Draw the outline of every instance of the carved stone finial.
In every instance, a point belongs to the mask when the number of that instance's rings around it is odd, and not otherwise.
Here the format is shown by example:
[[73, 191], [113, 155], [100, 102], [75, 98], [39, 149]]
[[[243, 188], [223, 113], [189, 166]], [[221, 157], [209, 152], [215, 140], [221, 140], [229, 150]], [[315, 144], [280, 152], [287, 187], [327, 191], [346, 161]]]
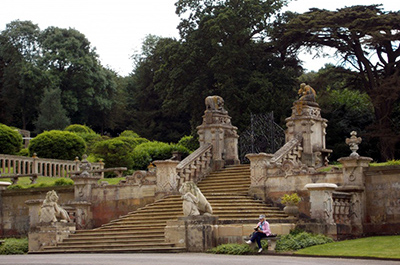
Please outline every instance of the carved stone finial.
[[356, 131], [352, 131], [350, 134], [351, 136], [350, 138], [346, 138], [346, 145], [347, 143], [350, 147], [350, 149], [352, 152], [350, 155], [350, 157], [359, 157], [359, 155], [357, 152], [358, 148], [359, 149], [358, 145], [362, 142], [362, 138], [361, 137], [357, 137], [357, 133]]
[[80, 174], [81, 176], [88, 177], [90, 175], [88, 171], [91, 170], [92, 167], [90, 162], [88, 161], [87, 160], [87, 155], [83, 155], [82, 158], [82, 160], [80, 164], [79, 163], [79, 167], [82, 172]]
[[207, 112], [208, 111], [217, 111], [224, 112], [225, 114], [226, 110], [224, 108], [224, 101], [222, 97], [213, 95], [215, 96], [210, 96], [206, 97], [205, 102]]

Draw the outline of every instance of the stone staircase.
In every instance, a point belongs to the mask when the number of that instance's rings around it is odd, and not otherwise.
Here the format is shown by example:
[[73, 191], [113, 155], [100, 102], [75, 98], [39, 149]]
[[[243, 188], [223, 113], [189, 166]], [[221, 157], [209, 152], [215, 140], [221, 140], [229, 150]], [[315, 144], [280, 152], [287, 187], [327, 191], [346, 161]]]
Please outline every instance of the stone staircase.
[[[49, 246], [37, 253], [65, 253], [116, 252], [185, 252], [184, 248], [176, 247], [172, 244], [165, 243], [164, 236], [164, 230], [167, 221], [183, 216], [182, 207], [182, 200], [178, 194], [161, 199], [155, 202], [92, 230], [78, 230], [56, 246]], [[271, 207], [246, 195], [250, 185], [250, 172], [249, 165], [235, 165], [213, 173], [199, 183], [198, 186], [212, 206], [214, 215], [218, 215], [220, 223], [239, 223], [256, 222], [260, 213], [265, 214], [270, 223], [285, 222], [287, 215], [276, 207]]]

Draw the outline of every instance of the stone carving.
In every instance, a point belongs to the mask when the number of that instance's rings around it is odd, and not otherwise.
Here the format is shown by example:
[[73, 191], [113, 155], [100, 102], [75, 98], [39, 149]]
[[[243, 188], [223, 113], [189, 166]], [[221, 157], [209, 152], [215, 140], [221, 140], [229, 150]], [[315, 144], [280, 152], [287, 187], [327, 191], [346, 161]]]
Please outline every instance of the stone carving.
[[353, 131], [350, 133], [351, 137], [350, 138], [346, 138], [346, 144], [350, 146], [350, 150], [353, 152], [350, 155], [350, 157], [359, 157], [359, 155], [357, 152], [358, 148], [359, 149], [358, 145], [362, 142], [362, 138], [361, 137], [357, 137], [357, 132]]
[[71, 222], [70, 218], [66, 210], [65, 210], [59, 206], [57, 202], [59, 198], [57, 194], [54, 190], [47, 192], [46, 197], [41, 207], [40, 216], [40, 222], [56, 222], [59, 220], [64, 223]]
[[183, 210], [184, 216], [189, 216], [208, 215], [212, 215], [212, 208], [210, 204], [197, 186], [194, 182], [190, 181], [183, 183], [179, 191], [182, 195], [183, 203]]
[[215, 111], [221, 111], [225, 112], [226, 111], [224, 108], [224, 101], [222, 97], [218, 96], [207, 96], [205, 100], [206, 110]]
[[300, 96], [299, 100], [301, 101], [305, 101], [316, 102], [316, 93], [314, 89], [310, 86], [305, 84], [306, 83], [302, 83], [300, 86], [300, 88], [298, 91], [299, 96]]

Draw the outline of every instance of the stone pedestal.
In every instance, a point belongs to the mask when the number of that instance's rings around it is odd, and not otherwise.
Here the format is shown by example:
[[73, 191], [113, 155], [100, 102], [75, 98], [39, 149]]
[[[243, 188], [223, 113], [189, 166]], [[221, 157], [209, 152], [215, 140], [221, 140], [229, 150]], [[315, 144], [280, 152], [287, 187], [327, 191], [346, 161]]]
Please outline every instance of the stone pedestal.
[[343, 165], [343, 187], [365, 187], [364, 172], [369, 166], [369, 164], [373, 159], [368, 157], [356, 156], [351, 156], [347, 157], [344, 157], [337, 160]]
[[167, 243], [173, 243], [179, 247], [186, 247], [188, 252], [203, 252], [211, 248], [216, 246], [217, 238], [217, 226], [218, 216], [190, 216], [188, 217], [181, 217], [177, 219], [179, 220], [168, 221], [165, 230], [165, 237]]
[[40, 216], [40, 210], [44, 200], [42, 199], [38, 199], [36, 200], [31, 200], [25, 201], [25, 204], [27, 204], [29, 208], [29, 221], [30, 229], [34, 228], [35, 227], [39, 224]]
[[311, 218], [315, 219], [323, 223], [330, 224], [334, 224], [333, 213], [334, 213], [333, 204], [332, 193], [339, 187], [335, 184], [329, 183], [317, 183], [313, 184], [308, 184], [304, 187], [309, 190], [310, 194], [310, 212]]
[[301, 162], [311, 167], [320, 167], [326, 164], [328, 155], [333, 151], [326, 148], [325, 141], [327, 122], [327, 120], [322, 118], [320, 114], [321, 110], [316, 102], [298, 100], [293, 103], [292, 112], [292, 116], [286, 119], [287, 130], [286, 133], [286, 142], [288, 142], [299, 134], [301, 134], [303, 140], [302, 145], [302, 153]]
[[178, 183], [177, 166], [180, 162], [175, 160], [163, 160], [161, 161], [156, 161], [152, 162], [157, 166], [156, 175], [156, 184], [157, 182], [156, 191], [156, 197], [161, 198], [167, 195], [177, 192], [178, 187]]
[[210, 97], [206, 99], [207, 109], [203, 117], [203, 123], [197, 127], [199, 138], [200, 146], [207, 144], [212, 144], [212, 150], [213, 154], [212, 159], [212, 169], [217, 170], [227, 165], [236, 164], [240, 163], [238, 156], [238, 140], [237, 127], [231, 125], [231, 118], [223, 107], [223, 106], [209, 108], [207, 104], [207, 99], [214, 97]]
[[29, 247], [29, 252], [36, 252], [42, 250], [43, 247], [48, 246], [54, 246], [58, 243], [62, 242], [63, 239], [67, 238], [70, 234], [75, 232], [75, 224], [71, 223], [66, 223], [56, 222], [54, 223], [40, 223], [35, 227], [31, 229], [28, 235]]
[[265, 183], [267, 179], [267, 167], [269, 164], [269, 162], [274, 155], [272, 154], [260, 153], [258, 154], [247, 154], [245, 158], [248, 158], [250, 162], [250, 168], [251, 172], [250, 179], [251, 177], [251, 182], [249, 190], [249, 194], [255, 197], [264, 201], [266, 200], [265, 187]]

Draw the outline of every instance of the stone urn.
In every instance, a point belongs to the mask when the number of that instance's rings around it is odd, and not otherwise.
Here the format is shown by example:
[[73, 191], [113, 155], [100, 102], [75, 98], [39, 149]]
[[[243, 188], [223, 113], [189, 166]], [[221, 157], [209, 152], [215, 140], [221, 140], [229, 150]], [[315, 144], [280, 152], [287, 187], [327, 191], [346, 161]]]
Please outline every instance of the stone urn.
[[286, 205], [283, 210], [284, 210], [285, 213], [290, 217], [294, 217], [298, 216], [299, 212], [299, 207], [296, 205]]
[[285, 194], [281, 199], [281, 203], [285, 204], [286, 205], [283, 210], [289, 217], [294, 217], [298, 216], [299, 212], [299, 207], [297, 206], [301, 199], [297, 194], [298, 193], [294, 193], [290, 195], [289, 194]]

